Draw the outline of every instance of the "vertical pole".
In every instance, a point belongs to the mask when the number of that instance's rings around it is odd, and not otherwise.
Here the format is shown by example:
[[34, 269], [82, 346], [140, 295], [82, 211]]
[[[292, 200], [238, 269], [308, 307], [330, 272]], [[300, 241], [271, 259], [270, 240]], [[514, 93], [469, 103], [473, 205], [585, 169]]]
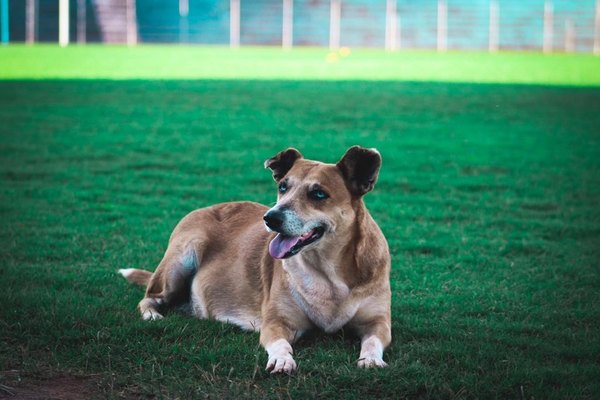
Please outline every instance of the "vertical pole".
[[575, 30], [572, 18], [567, 18], [565, 22], [565, 52], [571, 52], [575, 51], [576, 44], [575, 31]]
[[62, 47], [66, 47], [69, 43], [69, 0], [59, 0], [59, 45]]
[[499, 48], [499, 11], [498, 0], [490, 0], [489, 28], [489, 52], [497, 52]]
[[438, 0], [438, 8], [437, 31], [437, 49], [439, 52], [443, 52], [447, 50], [447, 7], [446, 0]]
[[128, 46], [136, 45], [138, 41], [137, 35], [136, 12], [136, 0], [126, 0], [126, 37]]
[[386, 0], [386, 15], [385, 38], [385, 50], [390, 51], [396, 50], [397, 46], [396, 40], [397, 36], [397, 0]]
[[596, 4], [595, 15], [594, 38], [593, 53], [596, 55], [600, 55], [600, 0], [597, 0]]
[[282, 34], [282, 49], [291, 49], [293, 45], [293, 0], [283, 0], [283, 11]]
[[25, 40], [27, 44], [33, 44], [35, 41], [35, 33], [36, 29], [35, 24], [35, 0], [26, 0], [26, 38]]
[[340, 46], [340, 30], [341, 8], [341, 0], [330, 0], [330, 25], [329, 46], [330, 50], [337, 50]]
[[179, 24], [179, 38], [180, 42], [185, 43], [189, 42], [189, 23], [188, 19], [189, 13], [189, 0], [179, 0], [179, 13], [180, 17]]
[[230, 47], [235, 48], [239, 47], [240, 43], [240, 0], [230, 0]]
[[87, 39], [87, 17], [86, 0], [78, 0], [77, 5], [77, 42], [80, 44], [85, 44]]
[[544, 7], [544, 17], [543, 40], [543, 52], [548, 53], [552, 52], [553, 42], [553, 5], [551, 0], [546, 0]]

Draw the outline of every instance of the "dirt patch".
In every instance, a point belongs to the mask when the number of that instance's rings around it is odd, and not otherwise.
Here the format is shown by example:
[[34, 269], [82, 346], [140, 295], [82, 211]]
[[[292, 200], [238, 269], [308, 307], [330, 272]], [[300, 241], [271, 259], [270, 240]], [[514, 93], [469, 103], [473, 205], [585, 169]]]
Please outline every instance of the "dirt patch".
[[29, 381], [13, 385], [7, 384], [6, 385], [0, 384], [0, 399], [23, 400], [77, 400], [90, 398], [98, 394], [98, 388], [95, 380], [91, 378], [86, 378], [67, 376], [59, 376], [47, 380]]

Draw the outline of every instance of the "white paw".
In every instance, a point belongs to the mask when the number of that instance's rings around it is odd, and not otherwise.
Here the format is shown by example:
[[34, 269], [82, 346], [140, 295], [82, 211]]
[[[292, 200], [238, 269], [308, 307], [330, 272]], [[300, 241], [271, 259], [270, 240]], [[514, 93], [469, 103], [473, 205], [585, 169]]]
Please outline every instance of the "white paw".
[[165, 317], [159, 313], [155, 310], [151, 309], [146, 309], [142, 314], [142, 319], [146, 321], [150, 321], [163, 319]]
[[367, 357], [359, 359], [357, 364], [359, 368], [383, 368], [389, 366], [383, 360], [383, 359], [376, 357]]
[[288, 374], [292, 374], [296, 370], [297, 366], [292, 356], [288, 354], [289, 355], [282, 355], [274, 356], [269, 359], [267, 363], [266, 370], [271, 372], [271, 374], [283, 373]]

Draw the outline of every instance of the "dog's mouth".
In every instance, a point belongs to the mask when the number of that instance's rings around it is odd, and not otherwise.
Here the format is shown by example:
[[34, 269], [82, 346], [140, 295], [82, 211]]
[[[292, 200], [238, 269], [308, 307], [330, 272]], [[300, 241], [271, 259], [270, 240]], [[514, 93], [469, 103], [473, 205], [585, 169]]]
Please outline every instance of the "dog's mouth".
[[322, 227], [316, 227], [301, 236], [287, 236], [279, 232], [269, 245], [269, 252], [271, 256], [277, 259], [282, 259], [291, 257], [299, 252], [303, 248], [310, 244], [315, 242], [323, 236], [325, 229]]

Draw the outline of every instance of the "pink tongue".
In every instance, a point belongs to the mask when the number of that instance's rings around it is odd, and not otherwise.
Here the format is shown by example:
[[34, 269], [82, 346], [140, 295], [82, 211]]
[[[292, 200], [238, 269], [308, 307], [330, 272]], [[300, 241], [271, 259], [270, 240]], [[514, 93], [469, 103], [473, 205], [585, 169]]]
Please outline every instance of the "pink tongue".
[[270, 242], [269, 247], [269, 252], [271, 256], [278, 259], [282, 259], [299, 241], [301, 237], [299, 236], [282, 236], [281, 234], [277, 234], [277, 236]]

